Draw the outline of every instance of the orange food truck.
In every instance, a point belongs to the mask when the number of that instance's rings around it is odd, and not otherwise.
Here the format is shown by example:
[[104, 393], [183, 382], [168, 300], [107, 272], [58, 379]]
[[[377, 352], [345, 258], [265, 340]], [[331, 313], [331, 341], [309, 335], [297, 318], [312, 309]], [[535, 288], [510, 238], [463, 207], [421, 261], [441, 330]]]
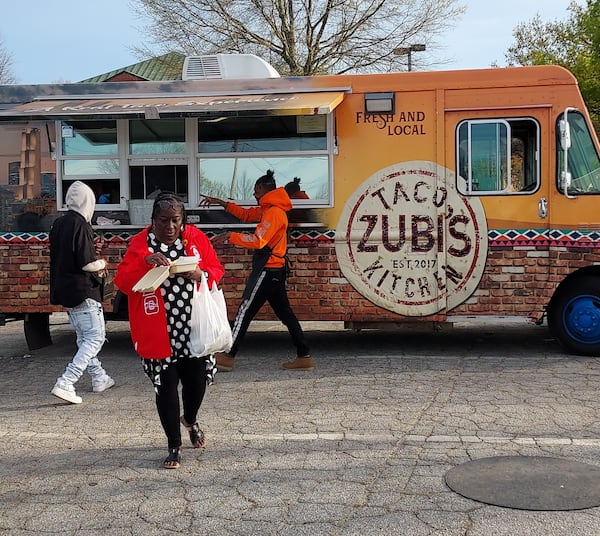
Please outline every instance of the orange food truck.
[[[115, 269], [132, 235], [149, 223], [152, 197], [159, 190], [176, 191], [186, 202], [189, 224], [197, 225], [210, 236], [231, 229], [254, 229], [232, 219], [220, 208], [198, 207], [202, 194], [233, 199], [241, 205], [254, 205], [252, 185], [267, 169], [273, 169], [279, 186], [298, 179], [304, 198], [292, 200], [289, 255], [293, 269], [288, 281], [289, 296], [300, 320], [342, 321], [350, 329], [411, 322], [437, 326], [469, 317], [521, 317], [541, 324], [546, 317], [551, 333], [569, 353], [600, 355], [600, 162], [598, 141], [574, 77], [562, 67], [550, 66], [472, 70], [280, 78], [271, 67], [251, 55], [186, 58], [182, 80], [163, 82], [133, 82], [0, 87], [0, 312], [5, 319], [25, 319], [25, 334], [31, 348], [49, 343], [48, 316], [57, 309], [48, 302], [48, 231], [54, 218], [64, 209], [64, 194], [71, 181], [82, 179], [96, 191], [99, 200], [93, 222], [105, 245], [103, 254]], [[226, 245], [218, 252], [227, 270], [223, 283], [231, 318], [235, 313], [250, 264], [250, 252]], [[105, 305], [108, 320], [126, 315], [126, 301], [118, 291]], [[273, 319], [270, 309], [264, 308], [258, 318]]]

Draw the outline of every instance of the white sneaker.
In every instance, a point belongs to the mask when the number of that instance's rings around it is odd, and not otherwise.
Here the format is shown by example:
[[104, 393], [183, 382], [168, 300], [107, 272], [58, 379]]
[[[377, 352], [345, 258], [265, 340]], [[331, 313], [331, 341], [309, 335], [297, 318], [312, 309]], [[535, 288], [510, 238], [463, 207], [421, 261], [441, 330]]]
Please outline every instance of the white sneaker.
[[100, 382], [93, 384], [93, 392], [98, 393], [100, 393], [110, 388], [115, 385], [115, 381], [109, 376], [107, 375], [103, 377], [103, 378]]
[[71, 390], [63, 388], [57, 384], [51, 389], [51, 394], [57, 397], [74, 404], [79, 404], [83, 401], [81, 397], [77, 396], [74, 388]]

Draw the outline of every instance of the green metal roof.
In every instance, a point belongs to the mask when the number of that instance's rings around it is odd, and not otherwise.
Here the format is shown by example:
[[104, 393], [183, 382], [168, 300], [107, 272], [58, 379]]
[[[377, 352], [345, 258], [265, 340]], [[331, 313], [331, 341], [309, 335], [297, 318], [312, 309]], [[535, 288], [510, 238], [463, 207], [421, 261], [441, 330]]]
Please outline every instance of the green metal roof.
[[118, 75], [124, 73], [129, 73], [138, 77], [151, 81], [182, 80], [182, 72], [185, 55], [178, 52], [171, 52], [144, 61], [79, 81], [82, 83], [96, 83], [105, 82]]

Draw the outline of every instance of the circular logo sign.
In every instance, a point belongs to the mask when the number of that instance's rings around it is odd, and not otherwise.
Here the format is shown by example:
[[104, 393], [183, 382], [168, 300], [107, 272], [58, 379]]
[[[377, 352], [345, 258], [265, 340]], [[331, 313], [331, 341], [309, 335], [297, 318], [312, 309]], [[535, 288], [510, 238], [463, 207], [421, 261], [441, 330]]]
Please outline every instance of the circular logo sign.
[[349, 198], [340, 217], [336, 233], [336, 254], [343, 274], [358, 292], [377, 305], [405, 316], [426, 316], [444, 309], [450, 310], [466, 300], [476, 289], [484, 270], [487, 252], [487, 227], [484, 210], [478, 197], [465, 198], [457, 194], [455, 173], [430, 161], [414, 161], [394, 165], [377, 172], [367, 179]]

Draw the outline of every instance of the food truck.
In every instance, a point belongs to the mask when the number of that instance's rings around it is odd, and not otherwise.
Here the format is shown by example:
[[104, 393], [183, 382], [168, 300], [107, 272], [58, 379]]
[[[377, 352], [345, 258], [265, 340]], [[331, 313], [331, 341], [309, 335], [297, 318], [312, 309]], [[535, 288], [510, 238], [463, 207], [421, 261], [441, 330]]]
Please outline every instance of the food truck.
[[[73, 180], [83, 180], [96, 191], [98, 202], [92, 223], [104, 242], [103, 253], [114, 271], [132, 235], [151, 222], [149, 208], [157, 191], [172, 190], [185, 199], [188, 221], [211, 236], [232, 229], [252, 231], [217, 207], [199, 207], [202, 194], [230, 199], [244, 206], [253, 206], [253, 181], [272, 168], [279, 187], [295, 180], [305, 195], [293, 199], [288, 252], [292, 268], [288, 281], [289, 298], [300, 320], [339, 321], [353, 329], [407, 324], [436, 327], [468, 317], [517, 318], [548, 324], [551, 333], [569, 353], [600, 355], [600, 162], [598, 141], [574, 76], [559, 66], [546, 66], [449, 71], [281, 77], [258, 57], [224, 55], [187, 58], [181, 80], [162, 82], [79, 83], [0, 87], [0, 312], [5, 320], [21, 318], [30, 348], [48, 343], [48, 316], [59, 309], [48, 301], [48, 229], [64, 208], [64, 193]], [[223, 284], [231, 319], [236, 312], [250, 265], [251, 252], [226, 245], [217, 251], [226, 268]], [[104, 305], [108, 319], [126, 316], [126, 300], [117, 290]], [[265, 306], [258, 319], [273, 319], [272, 312]]]

